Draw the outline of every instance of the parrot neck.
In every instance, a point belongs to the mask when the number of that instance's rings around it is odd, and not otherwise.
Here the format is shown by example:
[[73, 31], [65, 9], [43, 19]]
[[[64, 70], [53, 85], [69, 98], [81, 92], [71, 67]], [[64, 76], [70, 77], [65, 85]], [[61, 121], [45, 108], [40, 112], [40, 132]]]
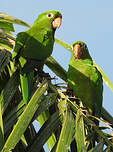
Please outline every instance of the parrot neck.
[[41, 31], [39, 32], [43, 31], [47, 31], [52, 32], [53, 37], [54, 37], [55, 31], [57, 29], [54, 29], [50, 26], [52, 25], [45, 26], [45, 24], [35, 24], [37, 23], [33, 24], [31, 28], [28, 30], [32, 29], [31, 30], [33, 29], [35, 31]]
[[40, 29], [38, 28], [43, 29], [47, 28], [53, 30], [52, 27], [51, 23], [48, 21], [43, 21], [39, 22], [35, 21], [32, 26], [33, 28], [37, 28]]
[[82, 63], [86, 64], [93, 65], [93, 62], [91, 58], [87, 58], [79, 59], [75, 59], [75, 58], [72, 54], [72, 60], [76, 63], [77, 62], [78, 63]]
[[84, 63], [90, 64], [93, 65], [93, 61], [90, 59], [84, 59], [84, 61], [83, 59]]
[[54, 40], [55, 29], [54, 31], [52, 28], [40, 26], [35, 24], [33, 24], [31, 28], [26, 31], [26, 33], [27, 33], [31, 36], [33, 36], [34, 33], [38, 33], [44, 35], [48, 34], [46, 33], [51, 33]]

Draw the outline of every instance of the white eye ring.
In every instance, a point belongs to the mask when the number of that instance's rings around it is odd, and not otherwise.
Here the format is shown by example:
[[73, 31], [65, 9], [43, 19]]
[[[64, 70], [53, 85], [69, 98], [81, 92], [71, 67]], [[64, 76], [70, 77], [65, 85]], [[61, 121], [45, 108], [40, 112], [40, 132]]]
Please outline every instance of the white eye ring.
[[48, 13], [47, 16], [48, 18], [52, 18], [53, 16], [53, 14], [52, 13]]

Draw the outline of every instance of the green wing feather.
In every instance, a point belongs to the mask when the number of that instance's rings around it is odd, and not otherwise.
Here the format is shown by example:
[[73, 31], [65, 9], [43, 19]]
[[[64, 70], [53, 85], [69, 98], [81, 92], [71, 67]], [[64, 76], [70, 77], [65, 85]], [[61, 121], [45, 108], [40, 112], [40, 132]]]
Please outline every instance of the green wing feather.
[[21, 86], [23, 98], [24, 102], [25, 100], [26, 105], [29, 99], [31, 88], [31, 87], [33, 83], [34, 71], [31, 72], [27, 73], [26, 73], [22, 75], [21, 73], [20, 76]]
[[16, 43], [15, 47], [13, 51], [12, 58], [14, 61], [17, 57], [17, 55], [19, 55], [21, 51], [21, 49], [22, 49], [24, 45], [26, 40], [26, 36], [25, 32], [21, 32], [17, 34]]
[[96, 67], [92, 67], [96, 69], [95, 70], [93, 74], [91, 75], [90, 79], [92, 80], [93, 84], [93, 88], [94, 92], [93, 90], [94, 94], [95, 106], [93, 107], [95, 107], [94, 111], [94, 115], [98, 117], [101, 117], [102, 101], [103, 99], [103, 82], [101, 73], [98, 71]]
[[22, 70], [24, 66], [27, 62], [27, 60], [21, 56], [20, 57], [21, 50], [22, 50], [25, 43], [27, 39], [25, 32], [22, 32], [18, 34], [17, 37], [16, 41], [16, 45], [13, 52], [12, 57], [16, 65], [16, 62], [19, 62], [20, 74], [21, 90], [22, 88], [23, 101], [24, 99], [25, 103], [27, 103], [30, 95], [31, 87], [33, 83], [33, 81], [34, 71], [32, 71], [28, 73], [23, 73]]

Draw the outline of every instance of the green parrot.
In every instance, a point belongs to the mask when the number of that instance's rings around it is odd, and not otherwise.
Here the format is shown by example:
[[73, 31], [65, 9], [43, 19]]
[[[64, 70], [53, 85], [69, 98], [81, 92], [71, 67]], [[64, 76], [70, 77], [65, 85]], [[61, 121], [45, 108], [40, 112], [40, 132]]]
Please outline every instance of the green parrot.
[[14, 50], [12, 55], [12, 59], [13, 59], [16, 65], [16, 62], [19, 66], [20, 72], [20, 78], [23, 100], [27, 103], [29, 99], [31, 89], [32, 83], [33, 85], [34, 70], [36, 67], [39, 71], [42, 70], [45, 60], [52, 54], [54, 42], [54, 36], [56, 28], [59, 28], [61, 24], [62, 18], [62, 16], [60, 12], [55, 10], [50, 10], [52, 11], [43, 12], [45, 13], [40, 14], [31, 27], [31, 28], [24, 32], [21, 32], [17, 34], [16, 42]]
[[[103, 86], [103, 82], [102, 77], [100, 73], [97, 69], [93, 64], [93, 61], [89, 53], [87, 46], [84, 42], [78, 41], [76, 42], [74, 42], [72, 46], [73, 47], [71, 57], [67, 74], [67, 78], [69, 85], [73, 90], [75, 96], [81, 100], [84, 106], [88, 109], [89, 113], [97, 117], [99, 117], [101, 116], [102, 102]], [[100, 122], [96, 121], [95, 121], [97, 125]]]

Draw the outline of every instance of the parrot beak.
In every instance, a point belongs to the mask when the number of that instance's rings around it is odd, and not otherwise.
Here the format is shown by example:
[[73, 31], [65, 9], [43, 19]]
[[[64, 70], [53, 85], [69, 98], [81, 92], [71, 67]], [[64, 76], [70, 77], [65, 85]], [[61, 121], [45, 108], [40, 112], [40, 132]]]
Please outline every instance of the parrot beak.
[[62, 18], [60, 17], [58, 17], [54, 19], [52, 23], [53, 30], [54, 29], [59, 28], [60, 27], [62, 22]]
[[79, 44], [75, 44], [73, 47], [74, 52], [73, 50], [74, 56], [76, 59], [80, 59], [82, 54], [81, 47]]

